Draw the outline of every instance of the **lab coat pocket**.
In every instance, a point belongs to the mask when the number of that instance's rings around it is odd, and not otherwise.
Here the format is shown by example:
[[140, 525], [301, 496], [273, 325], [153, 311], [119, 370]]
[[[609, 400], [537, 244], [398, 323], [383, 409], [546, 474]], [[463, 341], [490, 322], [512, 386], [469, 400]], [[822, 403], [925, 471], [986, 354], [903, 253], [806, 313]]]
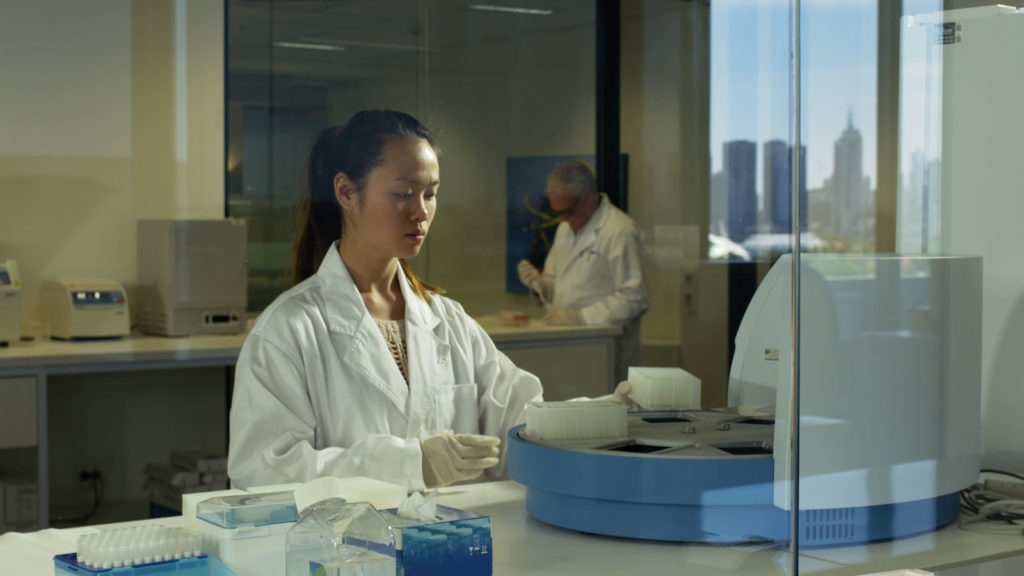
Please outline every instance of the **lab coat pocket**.
[[435, 412], [440, 429], [450, 428], [456, 433], [479, 434], [477, 399], [478, 400], [476, 383], [466, 383], [440, 387], [435, 398]]

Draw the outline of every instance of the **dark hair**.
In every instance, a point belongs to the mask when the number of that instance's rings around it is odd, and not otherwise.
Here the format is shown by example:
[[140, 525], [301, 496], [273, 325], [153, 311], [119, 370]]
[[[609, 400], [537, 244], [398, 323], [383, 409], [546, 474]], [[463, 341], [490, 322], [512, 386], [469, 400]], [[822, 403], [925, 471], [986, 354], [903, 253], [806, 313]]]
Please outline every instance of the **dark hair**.
[[[438, 143], [424, 125], [407, 113], [389, 110], [365, 110], [357, 113], [344, 124], [327, 128], [320, 133], [311, 150], [306, 173], [306, 192], [299, 210], [299, 223], [294, 250], [294, 283], [299, 283], [314, 273], [334, 241], [339, 240], [343, 232], [343, 217], [341, 208], [334, 194], [334, 178], [339, 173], [343, 173], [362, 190], [371, 171], [383, 161], [384, 147], [389, 139], [395, 137], [424, 139], [439, 154]], [[422, 282], [414, 275], [407, 262], [400, 260], [401, 265], [417, 294], [429, 303], [429, 292], [444, 293], [441, 289]]]

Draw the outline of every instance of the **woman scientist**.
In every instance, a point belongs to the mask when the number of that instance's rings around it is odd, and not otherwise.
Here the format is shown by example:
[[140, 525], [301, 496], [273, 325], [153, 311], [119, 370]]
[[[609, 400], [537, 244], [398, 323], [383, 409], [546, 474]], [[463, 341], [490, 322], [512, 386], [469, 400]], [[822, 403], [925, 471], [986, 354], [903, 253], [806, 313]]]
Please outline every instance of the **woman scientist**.
[[360, 111], [344, 125], [324, 130], [311, 151], [307, 176], [307, 189], [295, 259], [297, 283], [263, 311], [245, 342], [237, 364], [230, 418], [229, 474], [236, 487], [303, 481], [322, 476], [368, 476], [418, 490], [474, 479], [486, 470], [488, 478], [502, 478], [506, 471], [504, 438], [511, 427], [523, 421], [526, 402], [541, 399], [541, 384], [535, 376], [516, 367], [459, 304], [441, 295], [439, 289], [418, 280], [404, 260], [419, 253], [436, 211], [439, 176], [436, 142], [421, 123], [407, 114], [384, 110]]

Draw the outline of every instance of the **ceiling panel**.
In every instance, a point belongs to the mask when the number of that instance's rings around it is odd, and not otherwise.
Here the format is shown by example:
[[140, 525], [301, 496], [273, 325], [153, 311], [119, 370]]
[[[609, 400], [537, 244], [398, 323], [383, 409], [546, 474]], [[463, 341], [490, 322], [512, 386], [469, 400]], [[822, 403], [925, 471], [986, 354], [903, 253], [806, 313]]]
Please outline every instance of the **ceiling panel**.
[[[531, 41], [542, 46], [568, 31], [595, 27], [594, 3], [577, 0], [489, 1], [445, 0], [423, 1], [393, 0], [228, 0], [228, 64], [230, 74], [276, 75], [324, 82], [352, 80], [375, 75], [415, 71], [429, 61], [431, 66], [452, 67], [452, 62], [469, 72], [486, 73], [522, 65], [537, 65], [537, 56], [532, 54]], [[551, 14], [543, 16], [479, 11], [468, 7], [483, 2], [505, 6], [549, 10]], [[336, 51], [291, 47], [286, 44], [313, 44], [337, 47]], [[580, 50], [593, 50], [593, 45], [585, 45]], [[546, 56], [557, 59], [557, 52]]]

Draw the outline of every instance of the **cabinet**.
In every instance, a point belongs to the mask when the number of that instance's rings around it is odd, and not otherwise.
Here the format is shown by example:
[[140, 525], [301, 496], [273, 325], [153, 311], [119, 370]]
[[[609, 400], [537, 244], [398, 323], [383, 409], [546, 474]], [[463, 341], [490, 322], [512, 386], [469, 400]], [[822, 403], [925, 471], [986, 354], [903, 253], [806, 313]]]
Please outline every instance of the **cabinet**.
[[31, 530], [37, 526], [37, 487], [34, 461], [38, 438], [36, 380], [30, 376], [0, 377], [0, 532], [10, 529], [19, 530]]
[[36, 382], [34, 377], [23, 376], [0, 378], [0, 450], [15, 448], [35, 447], [37, 443]]

